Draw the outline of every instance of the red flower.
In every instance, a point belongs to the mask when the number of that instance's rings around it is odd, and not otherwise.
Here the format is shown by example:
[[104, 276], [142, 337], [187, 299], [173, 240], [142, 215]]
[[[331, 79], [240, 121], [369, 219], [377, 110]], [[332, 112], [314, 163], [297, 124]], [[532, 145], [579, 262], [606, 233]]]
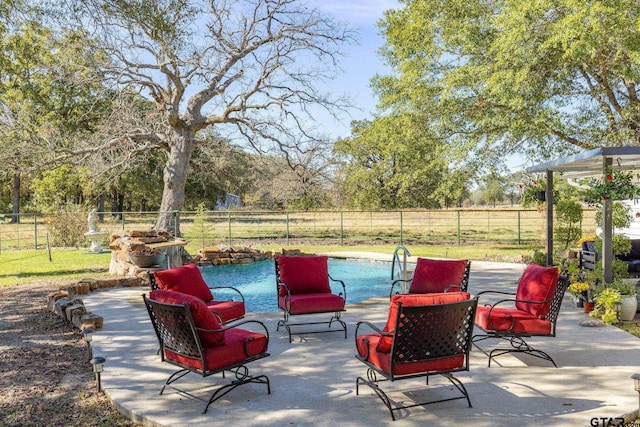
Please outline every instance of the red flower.
[[612, 174], [608, 174], [607, 173], [606, 178], [608, 181], [612, 181], [613, 177]]

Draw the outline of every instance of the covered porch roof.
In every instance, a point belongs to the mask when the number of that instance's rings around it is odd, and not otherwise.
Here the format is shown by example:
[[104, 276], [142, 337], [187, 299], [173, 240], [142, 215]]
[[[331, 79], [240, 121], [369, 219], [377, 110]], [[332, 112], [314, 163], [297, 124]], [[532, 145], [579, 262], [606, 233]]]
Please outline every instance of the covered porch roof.
[[[603, 147], [590, 150], [530, 167], [525, 170], [531, 173], [546, 173], [547, 183], [546, 195], [547, 205], [546, 209], [547, 221], [547, 265], [552, 265], [553, 259], [553, 186], [554, 172], [560, 173], [562, 178], [569, 179], [579, 179], [603, 175], [608, 167], [621, 170], [640, 170], [640, 147], [635, 146], [631, 147]], [[612, 247], [612, 200], [603, 200], [603, 252], [602, 257], [605, 283], [612, 283], [612, 262], [613, 258]]]

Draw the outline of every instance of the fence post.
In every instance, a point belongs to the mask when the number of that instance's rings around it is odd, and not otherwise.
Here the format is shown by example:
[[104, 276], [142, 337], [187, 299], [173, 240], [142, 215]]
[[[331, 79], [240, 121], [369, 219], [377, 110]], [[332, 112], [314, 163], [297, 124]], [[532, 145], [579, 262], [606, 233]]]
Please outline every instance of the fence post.
[[228, 211], [228, 243], [230, 247], [231, 245], [231, 213], [232, 212]]
[[174, 211], [174, 233], [176, 236], [177, 238], [177, 231], [179, 230], [178, 226], [179, 218], [179, 211], [175, 210]]
[[38, 248], [38, 243], [37, 224], [37, 215], [34, 214], [33, 218], [34, 220], [34, 244], [36, 251]]
[[460, 210], [458, 210], [457, 213], [457, 242], [459, 246], [461, 242], [461, 225]]
[[518, 213], [517, 218], [517, 237], [518, 245], [521, 245], [521, 210], [518, 210], [517, 213]]
[[400, 244], [403, 245], [403, 211], [400, 211]]
[[286, 245], [289, 246], [289, 213], [287, 210], [286, 215]]
[[491, 213], [488, 209], [487, 211], [487, 239], [485, 240], [489, 241], [490, 229], [490, 221]]
[[340, 245], [342, 246], [344, 243], [344, 239], [343, 220], [343, 212], [341, 209], [340, 214]]

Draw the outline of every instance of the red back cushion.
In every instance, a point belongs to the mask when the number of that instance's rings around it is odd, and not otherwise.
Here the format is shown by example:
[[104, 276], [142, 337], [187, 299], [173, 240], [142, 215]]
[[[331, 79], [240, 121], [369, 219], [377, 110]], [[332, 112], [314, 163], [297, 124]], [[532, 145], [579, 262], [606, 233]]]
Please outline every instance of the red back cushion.
[[442, 293], [450, 285], [460, 285], [464, 277], [465, 271], [468, 261], [466, 260], [439, 260], [423, 258], [418, 258], [413, 278], [409, 289], [409, 293], [423, 294], [428, 293]]
[[[398, 310], [398, 303], [401, 302], [403, 306], [417, 306], [443, 304], [468, 300], [470, 298], [470, 294], [466, 292], [451, 292], [447, 293], [417, 294], [401, 294], [393, 295], [391, 299], [387, 323], [383, 329], [384, 332], [389, 332], [394, 330], [396, 326], [396, 321]], [[390, 352], [393, 339], [393, 336], [383, 336], [380, 340], [377, 347], [377, 351], [386, 353]]]
[[[194, 296], [178, 292], [162, 289], [158, 289], [150, 292], [150, 298], [156, 301], [171, 304], [181, 305], [187, 303], [196, 327], [211, 330], [216, 330], [221, 328], [218, 318], [213, 314], [202, 300]], [[199, 332], [199, 336], [203, 346], [221, 345], [225, 344], [225, 339], [224, 332], [210, 333]]]
[[[544, 267], [534, 264], [529, 264], [525, 270], [519, 282], [516, 294], [516, 300], [535, 301], [543, 301], [552, 299], [556, 291], [558, 283], [559, 272], [557, 267]], [[516, 301], [516, 308], [530, 313], [538, 318], [542, 318], [548, 313], [551, 303], [539, 304], [520, 302]]]
[[[280, 281], [288, 285], [292, 294], [303, 293], [331, 293], [328, 276], [328, 257], [324, 256], [281, 256], [277, 258], [279, 268]], [[280, 292], [281, 297], [286, 295], [286, 290], [281, 287]]]
[[194, 296], [201, 299], [206, 302], [213, 300], [213, 295], [205, 282], [197, 265], [193, 264], [187, 264], [185, 265], [154, 273], [155, 278], [159, 288], [183, 293]]

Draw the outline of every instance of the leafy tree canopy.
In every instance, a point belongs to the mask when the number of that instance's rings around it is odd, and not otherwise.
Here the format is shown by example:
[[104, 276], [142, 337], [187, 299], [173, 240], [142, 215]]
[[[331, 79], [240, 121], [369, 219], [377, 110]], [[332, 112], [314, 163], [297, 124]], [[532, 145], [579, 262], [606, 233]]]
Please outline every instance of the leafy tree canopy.
[[640, 73], [640, 4], [625, 0], [400, 0], [404, 7], [387, 12], [380, 24], [387, 41], [381, 52], [397, 74], [375, 77], [374, 85], [380, 95], [380, 107], [394, 111], [409, 110], [423, 115], [425, 123], [444, 140], [453, 142], [467, 158], [488, 165], [514, 152], [526, 153], [531, 158], [549, 157], [568, 152], [602, 146], [638, 145], [640, 138], [640, 103], [637, 96]]
[[448, 164], [443, 153], [444, 148], [438, 142], [415, 116], [404, 114], [376, 118], [372, 121], [353, 122], [352, 127], [352, 137], [337, 141], [333, 152], [340, 157], [341, 163], [339, 175], [346, 204], [356, 208], [375, 209], [388, 209], [414, 207], [432, 208], [444, 205], [441, 194], [435, 193], [440, 185], [457, 181], [448, 181], [450, 174]]

